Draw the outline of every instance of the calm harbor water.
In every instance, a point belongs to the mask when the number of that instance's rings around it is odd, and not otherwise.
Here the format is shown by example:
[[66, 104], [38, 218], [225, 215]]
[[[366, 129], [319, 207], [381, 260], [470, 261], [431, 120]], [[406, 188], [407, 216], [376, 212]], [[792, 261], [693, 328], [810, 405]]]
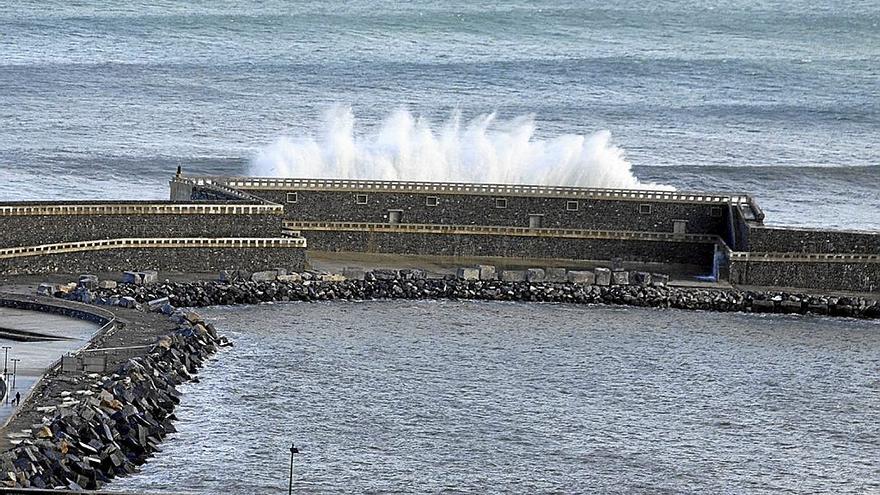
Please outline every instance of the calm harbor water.
[[302, 452], [297, 458], [295, 493], [872, 493], [880, 490], [880, 327], [877, 322], [810, 318], [557, 305], [422, 301], [418, 302], [348, 302], [212, 308], [204, 313], [237, 342], [204, 369], [201, 383], [186, 385], [176, 433], [138, 475], [110, 484], [114, 490], [160, 489], [229, 494], [286, 493], [289, 444], [294, 440]]

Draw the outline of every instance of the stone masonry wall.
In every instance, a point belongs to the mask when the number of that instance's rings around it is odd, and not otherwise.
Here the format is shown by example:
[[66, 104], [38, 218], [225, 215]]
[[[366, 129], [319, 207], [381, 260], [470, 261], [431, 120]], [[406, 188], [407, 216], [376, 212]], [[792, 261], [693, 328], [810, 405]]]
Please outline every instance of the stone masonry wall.
[[126, 248], [51, 254], [7, 259], [0, 259], [0, 274], [29, 274], [137, 271], [151, 270], [177, 272], [218, 272], [222, 270], [235, 270], [254, 271], [277, 267], [299, 272], [305, 268], [306, 248], [279, 247], [257, 248], [159, 248], [139, 247], [135, 249]]
[[794, 287], [816, 289], [861, 292], [880, 292], [880, 263], [803, 262], [749, 261], [738, 261], [732, 260], [729, 267], [730, 273], [730, 281], [734, 284], [779, 287]]
[[[367, 204], [357, 204], [357, 192], [297, 190], [254, 190], [248, 192], [284, 206], [286, 219], [302, 221], [357, 222], [387, 223], [389, 210], [402, 210], [401, 223], [418, 224], [480, 225], [528, 227], [530, 214], [544, 214], [542, 226], [546, 228], [565, 228], [662, 232], [673, 232], [673, 220], [687, 220], [687, 233], [724, 235], [728, 230], [723, 214], [726, 205], [715, 205], [723, 216], [712, 216], [712, 204], [586, 199], [578, 199], [577, 211], [568, 211], [568, 198], [517, 196], [499, 196], [507, 199], [507, 208], [496, 208], [496, 196], [484, 195], [416, 193], [406, 192], [367, 192]], [[296, 203], [287, 203], [287, 192], [296, 193]], [[432, 196], [437, 198], [437, 206], [426, 206], [426, 200]], [[651, 213], [640, 213], [640, 205], [651, 205]]]
[[857, 253], [880, 254], [880, 232], [860, 232], [830, 231], [788, 228], [774, 228], [751, 226], [749, 234], [749, 247], [752, 252], [791, 252], [814, 253]]
[[273, 214], [168, 214], [146, 215], [103, 214], [99, 215], [48, 215], [0, 216], [0, 248], [25, 246], [78, 241], [121, 238], [198, 237], [220, 238], [225, 237], [279, 237], [282, 229], [281, 216]]
[[468, 257], [483, 256], [587, 260], [608, 260], [619, 258], [627, 261], [684, 264], [711, 267], [715, 245], [706, 243], [665, 242], [634, 240], [582, 239], [500, 235], [364, 232], [334, 231], [302, 231], [310, 250], [325, 251], [343, 251]]

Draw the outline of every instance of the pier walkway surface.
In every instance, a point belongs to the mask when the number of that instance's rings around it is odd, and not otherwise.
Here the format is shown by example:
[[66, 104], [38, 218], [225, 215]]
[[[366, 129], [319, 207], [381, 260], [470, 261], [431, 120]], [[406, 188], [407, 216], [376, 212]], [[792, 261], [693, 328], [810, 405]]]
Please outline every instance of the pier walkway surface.
[[[11, 403], [17, 392], [26, 397], [33, 386], [48, 368], [63, 355], [83, 347], [100, 327], [95, 323], [55, 314], [4, 307], [0, 307], [0, 346], [8, 347], [8, 361], [5, 365], [8, 371], [8, 381], [9, 393], [7, 397], [0, 397], [0, 425], [4, 424], [18, 406]], [[0, 349], [0, 371], [4, 365], [5, 349]]]

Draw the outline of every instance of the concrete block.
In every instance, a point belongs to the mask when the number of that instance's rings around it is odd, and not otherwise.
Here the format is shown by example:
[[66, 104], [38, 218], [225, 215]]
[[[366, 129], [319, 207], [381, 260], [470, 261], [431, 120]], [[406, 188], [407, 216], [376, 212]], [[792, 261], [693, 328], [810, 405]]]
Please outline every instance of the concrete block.
[[345, 267], [342, 271], [342, 275], [349, 280], [363, 280], [365, 275], [364, 269], [360, 267]]
[[530, 282], [544, 282], [546, 277], [546, 273], [545, 273], [544, 269], [538, 268], [530, 268], [526, 270], [526, 279]]
[[122, 283], [128, 284], [141, 285], [142, 281], [141, 273], [129, 271], [125, 271], [127, 272], [123, 272]]
[[651, 276], [651, 284], [654, 286], [663, 287], [667, 286], [669, 281], [669, 277], [667, 274], [653, 273]]
[[480, 268], [459, 268], [457, 271], [457, 278], [464, 280], [479, 280], [480, 276]]
[[285, 268], [274, 268], [274, 272], [275, 271], [277, 276], [287, 275], [287, 269]]
[[255, 272], [251, 275], [250, 280], [256, 282], [265, 282], [274, 281], [277, 276], [277, 272], [274, 270], [269, 270], [267, 271], [263, 271]]
[[342, 282], [346, 280], [344, 276], [340, 274], [323, 274], [319, 276], [319, 280], [325, 282]]
[[392, 269], [377, 269], [370, 272], [375, 280], [382, 281], [388, 281], [397, 280], [399, 277], [399, 271]]
[[41, 283], [37, 289], [37, 294], [44, 296], [53, 296], [56, 291], [56, 286], [53, 284], [45, 283]]
[[590, 285], [596, 284], [596, 278], [595, 274], [591, 271], [569, 271], [567, 274], [567, 280], [572, 283]]
[[99, 282], [98, 287], [101, 289], [113, 289], [117, 288], [118, 285], [116, 281], [110, 280], [103, 280]]
[[526, 280], [526, 272], [522, 270], [503, 270], [501, 273], [501, 280], [507, 282], [522, 282]]
[[646, 272], [634, 272], [633, 274], [632, 281], [633, 285], [643, 286], [647, 286], [651, 284], [652, 277], [650, 273]]
[[567, 281], [567, 273], [565, 268], [560, 268], [553, 267], [545, 269], [546, 276], [545, 281], [553, 283], [559, 283]]
[[106, 371], [107, 355], [83, 355], [82, 361], [83, 371], [89, 373], [102, 373]]
[[624, 286], [630, 284], [630, 272], [626, 271], [612, 271], [612, 285], [619, 285]]
[[99, 280], [97, 276], [89, 274], [84, 274], [79, 276], [78, 281], [78, 286], [83, 287], [87, 289], [92, 290], [97, 289]]
[[163, 297], [152, 300], [147, 303], [149, 310], [153, 312], [160, 311], [164, 305], [169, 303], [169, 297]]
[[425, 271], [420, 269], [403, 269], [398, 272], [402, 280], [424, 280], [427, 276]]
[[490, 281], [497, 280], [498, 275], [495, 265], [478, 265], [477, 267], [479, 271], [479, 279], [485, 281]]
[[139, 272], [141, 276], [142, 284], [146, 285], [158, 282], [158, 271], [142, 271], [144, 272]]
[[607, 268], [599, 267], [594, 270], [595, 280], [596, 285], [603, 286], [607, 286], [611, 285], [611, 270]]
[[121, 298], [119, 302], [119, 306], [126, 308], [133, 309], [137, 308], [138, 304], [134, 297], [126, 296]]
[[279, 275], [275, 278], [280, 282], [292, 283], [301, 282], [303, 277], [298, 273], [288, 273], [290, 274]]

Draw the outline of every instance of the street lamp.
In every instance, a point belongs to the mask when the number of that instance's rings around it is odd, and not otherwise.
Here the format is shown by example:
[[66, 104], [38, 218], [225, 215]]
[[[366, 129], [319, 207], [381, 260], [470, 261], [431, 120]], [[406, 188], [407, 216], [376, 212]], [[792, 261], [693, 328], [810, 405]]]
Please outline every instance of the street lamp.
[[298, 454], [299, 450], [296, 447], [292, 442], [290, 449], [290, 466], [289, 487], [288, 495], [292, 495], [293, 474], [294, 458], [294, 454]]
[[[4, 365], [4, 372], [3, 370], [4, 381], [6, 384], [8, 390], [8, 352], [11, 348], [11, 346], [1, 346], [5, 350]], [[6, 399], [6, 405], [10, 404], [9, 403], [9, 394], [7, 390]]]
[[16, 378], [17, 366], [17, 362], [21, 361], [21, 359], [17, 358], [12, 358], [11, 360], [13, 363], [12, 384], [12, 386], [13, 390], [16, 386]]

